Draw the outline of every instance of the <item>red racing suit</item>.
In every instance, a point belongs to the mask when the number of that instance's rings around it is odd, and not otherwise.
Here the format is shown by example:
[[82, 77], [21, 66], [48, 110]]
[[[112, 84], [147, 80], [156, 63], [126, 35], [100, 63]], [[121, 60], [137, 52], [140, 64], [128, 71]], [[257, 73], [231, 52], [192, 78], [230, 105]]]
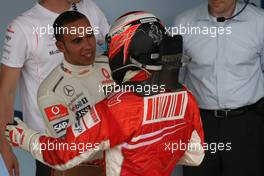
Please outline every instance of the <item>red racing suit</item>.
[[[106, 176], [116, 176], [120, 175], [125, 176], [136, 175], [169, 176], [178, 162], [188, 165], [199, 165], [203, 158], [204, 152], [201, 146], [204, 141], [203, 132], [198, 106], [192, 94], [187, 90], [175, 92], [168, 92], [146, 97], [139, 96], [135, 93], [131, 92], [121, 92], [112, 94], [102, 101], [91, 107], [88, 113], [73, 125], [68, 127], [66, 135], [64, 139], [58, 139], [39, 134], [35, 135], [32, 139], [30, 152], [39, 160], [57, 169], [62, 170], [70, 168], [92, 157], [99, 151], [105, 150]], [[35, 147], [40, 145], [44, 146], [52, 146], [52, 148], [43, 150]]]

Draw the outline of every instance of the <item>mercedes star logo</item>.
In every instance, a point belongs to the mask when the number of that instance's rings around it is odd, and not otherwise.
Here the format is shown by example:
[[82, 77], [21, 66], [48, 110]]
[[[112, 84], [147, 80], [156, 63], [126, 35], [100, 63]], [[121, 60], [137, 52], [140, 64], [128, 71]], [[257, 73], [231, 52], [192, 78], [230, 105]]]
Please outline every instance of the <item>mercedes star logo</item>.
[[67, 86], [64, 86], [64, 89], [63, 87], [65, 95], [70, 97], [74, 95], [75, 91], [73, 87], [69, 85], [65, 85]]

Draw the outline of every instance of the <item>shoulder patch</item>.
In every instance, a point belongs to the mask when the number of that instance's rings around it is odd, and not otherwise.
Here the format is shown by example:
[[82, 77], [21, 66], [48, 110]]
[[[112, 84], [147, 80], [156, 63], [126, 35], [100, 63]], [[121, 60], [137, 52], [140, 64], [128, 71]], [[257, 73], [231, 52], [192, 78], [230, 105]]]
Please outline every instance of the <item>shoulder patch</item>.
[[67, 107], [65, 107], [65, 106], [61, 104], [57, 104], [57, 105], [50, 106], [45, 108], [44, 110], [47, 117], [49, 121], [53, 121], [53, 120], [67, 116], [69, 113]]

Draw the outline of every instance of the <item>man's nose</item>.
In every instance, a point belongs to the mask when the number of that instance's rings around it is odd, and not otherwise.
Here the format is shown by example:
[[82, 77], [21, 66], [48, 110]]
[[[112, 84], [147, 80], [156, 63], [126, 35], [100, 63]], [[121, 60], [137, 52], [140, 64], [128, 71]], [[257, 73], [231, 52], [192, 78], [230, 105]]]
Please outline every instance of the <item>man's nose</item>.
[[84, 41], [84, 46], [87, 50], [88, 49], [92, 48], [92, 41], [90, 37], [86, 37], [84, 40], [85, 42]]

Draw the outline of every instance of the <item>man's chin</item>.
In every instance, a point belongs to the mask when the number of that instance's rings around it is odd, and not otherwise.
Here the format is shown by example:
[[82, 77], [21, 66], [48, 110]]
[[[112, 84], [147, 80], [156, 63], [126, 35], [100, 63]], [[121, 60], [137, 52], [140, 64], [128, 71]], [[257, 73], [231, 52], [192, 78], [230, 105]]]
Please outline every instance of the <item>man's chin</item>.
[[213, 6], [215, 7], [210, 7], [210, 11], [213, 15], [216, 14], [222, 14], [224, 11], [222, 7], [220, 6]]
[[90, 65], [94, 63], [95, 58], [94, 57], [90, 58], [91, 57], [87, 58], [84, 58], [83, 63], [82, 61], [82, 65], [86, 66], [84, 65]]

